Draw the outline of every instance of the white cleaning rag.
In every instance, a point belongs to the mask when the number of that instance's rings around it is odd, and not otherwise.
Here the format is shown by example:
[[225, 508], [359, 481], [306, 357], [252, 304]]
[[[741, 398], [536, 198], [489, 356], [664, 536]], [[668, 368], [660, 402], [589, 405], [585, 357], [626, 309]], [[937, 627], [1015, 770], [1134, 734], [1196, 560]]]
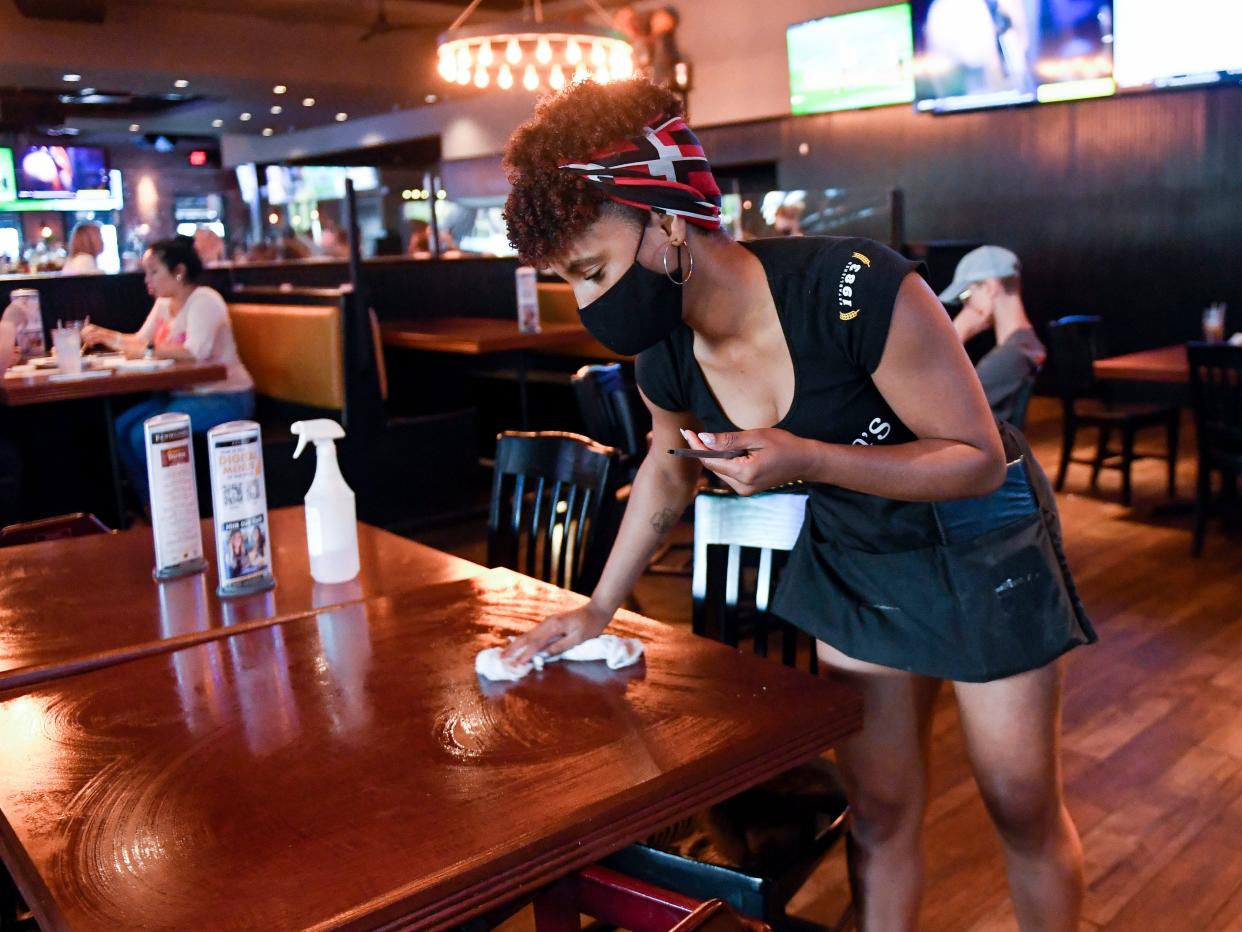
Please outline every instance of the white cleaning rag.
[[576, 661], [605, 661], [609, 668], [614, 670], [633, 665], [643, 655], [643, 645], [636, 639], [626, 638], [605, 634], [583, 642], [574, 647], [555, 655], [538, 654], [529, 662], [522, 664], [514, 664], [501, 657], [503, 648], [497, 647], [485, 649], [477, 655], [475, 666], [477, 674], [490, 681], [515, 681], [524, 677], [534, 669], [542, 670], [545, 663], [563, 660]]

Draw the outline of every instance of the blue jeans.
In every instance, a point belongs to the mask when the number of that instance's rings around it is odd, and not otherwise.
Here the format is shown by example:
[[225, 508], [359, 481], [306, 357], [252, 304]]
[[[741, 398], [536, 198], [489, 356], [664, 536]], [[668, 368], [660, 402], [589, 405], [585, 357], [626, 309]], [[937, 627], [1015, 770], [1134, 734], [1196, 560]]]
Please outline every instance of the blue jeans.
[[190, 416], [192, 431], [196, 434], [204, 433], [211, 428], [228, 421], [252, 418], [255, 405], [254, 391], [201, 394], [156, 395], [129, 408], [116, 418], [118, 452], [132, 486], [144, 504], [150, 505], [146, 461], [144, 422], [151, 417], [166, 413], [181, 413]]

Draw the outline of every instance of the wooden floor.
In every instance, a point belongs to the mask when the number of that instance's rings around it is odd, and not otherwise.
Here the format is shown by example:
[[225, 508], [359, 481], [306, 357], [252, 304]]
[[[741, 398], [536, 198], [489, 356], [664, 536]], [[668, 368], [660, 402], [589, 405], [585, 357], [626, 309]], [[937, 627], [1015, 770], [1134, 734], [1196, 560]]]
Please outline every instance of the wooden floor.
[[[1069, 560], [1102, 641], [1071, 654], [1066, 692], [1064, 761], [1069, 804], [1084, 841], [1088, 885], [1083, 929], [1242, 931], [1242, 540], [1211, 527], [1202, 559], [1189, 557], [1189, 497], [1193, 488], [1193, 456], [1189, 431], [1185, 433], [1178, 502], [1171, 507], [1164, 495], [1163, 463], [1148, 460], [1135, 465], [1133, 508], [1117, 505], [1118, 475], [1105, 473], [1098, 495], [1086, 494], [1088, 467], [1072, 466], [1061, 504]], [[943, 691], [935, 721], [932, 800], [927, 821], [928, 882], [921, 927], [929, 932], [1016, 929], [1008, 901], [1000, 852], [968, 769], [950, 691]], [[819, 922], [834, 922], [847, 904], [844, 857], [839, 852], [825, 862], [794, 900], [793, 912]], [[636, 592], [644, 613], [673, 623], [689, 624], [689, 579], [647, 576]], [[1040, 459], [1051, 473], [1056, 466], [1060, 424], [1054, 404], [1036, 398], [1028, 430]], [[425, 541], [479, 560], [483, 554], [479, 527], [425, 535]], [[510, 932], [531, 928], [529, 910], [506, 925]]]

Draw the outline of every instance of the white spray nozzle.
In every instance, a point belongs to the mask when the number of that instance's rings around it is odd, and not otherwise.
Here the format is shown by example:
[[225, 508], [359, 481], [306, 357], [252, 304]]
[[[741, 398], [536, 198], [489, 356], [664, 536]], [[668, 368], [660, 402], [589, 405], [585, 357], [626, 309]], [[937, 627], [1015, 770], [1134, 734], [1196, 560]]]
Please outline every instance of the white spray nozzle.
[[331, 443], [346, 436], [344, 430], [336, 421], [329, 419], [314, 419], [305, 421], [299, 421], [291, 424], [291, 432], [299, 437], [298, 443], [293, 458], [298, 458], [309, 441], [316, 444]]

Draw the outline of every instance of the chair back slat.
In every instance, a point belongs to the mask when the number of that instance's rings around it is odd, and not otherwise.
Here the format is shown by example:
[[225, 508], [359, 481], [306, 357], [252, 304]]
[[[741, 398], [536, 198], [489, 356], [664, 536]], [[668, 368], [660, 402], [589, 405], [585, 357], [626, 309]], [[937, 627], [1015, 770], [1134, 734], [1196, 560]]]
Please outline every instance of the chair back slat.
[[1242, 455], [1242, 347], [1225, 344], [1212, 344], [1193, 342], [1187, 345], [1192, 398], [1201, 455]]
[[[755, 654], [768, 656], [771, 632], [782, 631], [782, 661], [791, 666], [796, 664], [797, 630], [769, 614], [775, 583], [800, 532], [806, 508], [807, 494], [794, 492], [775, 492], [744, 498], [708, 490], [697, 495], [695, 502], [694, 560], [692, 573], [693, 631], [737, 647], [747, 623]], [[812, 670], [816, 661], [812, 650]]]
[[560, 432], [505, 432], [498, 437], [491, 506], [489, 510], [488, 561], [491, 566], [505, 566], [561, 587], [589, 593], [594, 587], [611, 543], [604, 535], [613, 525], [606, 505], [615, 498], [617, 451], [575, 434]]
[[1101, 318], [1097, 316], [1073, 315], [1054, 320], [1049, 325], [1049, 364], [1052, 369], [1054, 383], [1062, 398], [1070, 400], [1092, 394], [1095, 390], [1094, 361], [1101, 356]]

